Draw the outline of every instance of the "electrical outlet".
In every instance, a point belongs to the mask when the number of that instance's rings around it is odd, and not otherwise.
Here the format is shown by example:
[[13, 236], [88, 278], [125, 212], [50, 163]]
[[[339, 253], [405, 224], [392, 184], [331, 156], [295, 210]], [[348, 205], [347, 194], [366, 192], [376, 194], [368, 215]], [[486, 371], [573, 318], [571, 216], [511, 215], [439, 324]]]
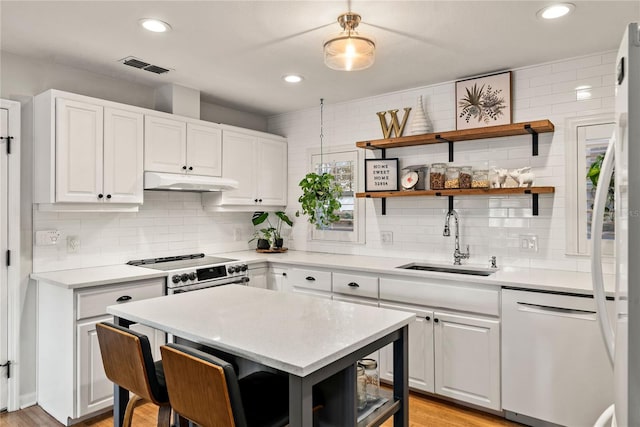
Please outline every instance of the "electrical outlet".
[[81, 244], [80, 239], [78, 236], [68, 236], [67, 239], [67, 252], [70, 253], [77, 253], [79, 249]]
[[384, 244], [392, 244], [393, 242], [393, 233], [390, 231], [382, 231], [380, 234], [380, 239], [383, 245]]
[[44, 231], [36, 231], [35, 236], [36, 246], [41, 246], [56, 245], [60, 238], [61, 233], [57, 230], [46, 230]]
[[239, 241], [243, 240], [243, 229], [239, 227], [235, 227], [237, 228], [234, 228], [234, 241]]
[[520, 246], [520, 252], [538, 253], [538, 235], [519, 235]]

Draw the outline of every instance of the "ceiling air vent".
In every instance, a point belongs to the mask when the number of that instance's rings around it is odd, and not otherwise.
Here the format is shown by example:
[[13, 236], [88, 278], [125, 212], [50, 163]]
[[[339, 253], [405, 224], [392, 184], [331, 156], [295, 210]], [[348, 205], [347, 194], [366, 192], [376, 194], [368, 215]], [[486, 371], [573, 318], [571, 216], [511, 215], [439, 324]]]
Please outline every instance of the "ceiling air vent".
[[155, 65], [153, 65], [132, 56], [130, 56], [119, 60], [125, 65], [130, 66], [138, 69], [142, 69], [156, 74], [163, 74], [168, 72], [171, 70], [166, 68]]

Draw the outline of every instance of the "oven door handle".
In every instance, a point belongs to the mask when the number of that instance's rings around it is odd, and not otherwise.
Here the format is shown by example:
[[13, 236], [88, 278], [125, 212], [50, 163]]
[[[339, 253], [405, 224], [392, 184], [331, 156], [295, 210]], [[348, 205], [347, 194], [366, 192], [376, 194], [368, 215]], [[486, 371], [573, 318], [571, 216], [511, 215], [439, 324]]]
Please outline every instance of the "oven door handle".
[[214, 287], [227, 285], [234, 284], [244, 284], [249, 282], [250, 281], [249, 277], [243, 276], [245, 277], [240, 277], [237, 279], [229, 282], [216, 284], [209, 286], [198, 287], [197, 289], [183, 289], [179, 288], [172, 291], [172, 294], [176, 294], [194, 291], [211, 288]]

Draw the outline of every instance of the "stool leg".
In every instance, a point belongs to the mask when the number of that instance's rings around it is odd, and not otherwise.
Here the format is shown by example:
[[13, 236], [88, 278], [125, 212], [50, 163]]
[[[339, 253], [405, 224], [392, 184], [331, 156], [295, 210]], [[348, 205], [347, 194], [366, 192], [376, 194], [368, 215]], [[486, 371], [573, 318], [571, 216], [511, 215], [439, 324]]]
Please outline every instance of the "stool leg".
[[134, 409], [138, 401], [142, 400], [142, 398], [132, 393], [132, 395], [126, 407], [124, 417], [123, 423], [123, 427], [131, 427]]
[[171, 425], [171, 406], [169, 405], [160, 405], [159, 408], [158, 414], [157, 427], [170, 427]]

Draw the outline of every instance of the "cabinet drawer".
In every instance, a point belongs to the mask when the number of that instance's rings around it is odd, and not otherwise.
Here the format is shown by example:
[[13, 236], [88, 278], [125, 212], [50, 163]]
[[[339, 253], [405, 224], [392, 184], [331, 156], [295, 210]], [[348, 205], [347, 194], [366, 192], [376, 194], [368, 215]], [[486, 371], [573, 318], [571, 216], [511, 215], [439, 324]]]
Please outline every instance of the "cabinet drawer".
[[333, 292], [347, 295], [374, 298], [378, 298], [378, 277], [349, 274], [337, 273], [333, 273], [332, 285], [333, 287]]
[[78, 292], [77, 297], [77, 320], [106, 314], [106, 307], [121, 302], [125, 302], [146, 299], [164, 295], [164, 278], [155, 278], [153, 279], [130, 282], [121, 285], [107, 286], [92, 290]]
[[419, 281], [400, 280], [380, 278], [380, 300], [399, 302], [423, 306], [449, 308], [454, 310], [485, 314], [498, 317], [500, 313], [500, 292], [498, 288], [474, 286], [469, 284], [451, 282], [441, 283], [431, 279], [423, 279]]
[[292, 287], [306, 288], [316, 290], [331, 292], [331, 272], [318, 270], [294, 268], [290, 270], [288, 279]]

